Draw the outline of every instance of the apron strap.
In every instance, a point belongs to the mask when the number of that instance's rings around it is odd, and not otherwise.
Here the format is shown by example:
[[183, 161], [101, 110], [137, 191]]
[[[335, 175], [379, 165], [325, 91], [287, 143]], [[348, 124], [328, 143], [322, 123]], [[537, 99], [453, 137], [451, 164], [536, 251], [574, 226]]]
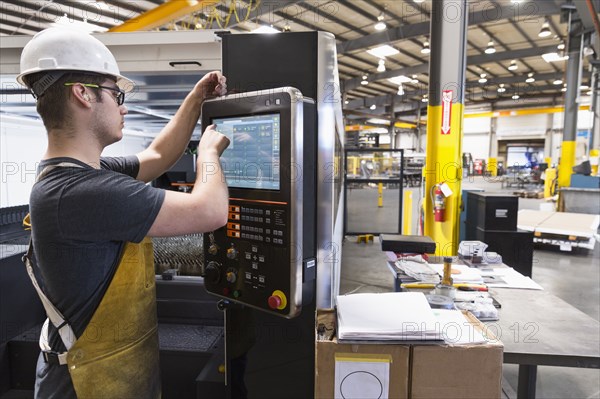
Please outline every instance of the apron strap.
[[[40, 287], [34, 273], [32, 261], [33, 250], [32, 239], [30, 238], [27, 252], [22, 259], [26, 266], [27, 272], [39, 296], [48, 317], [43, 324], [39, 342], [40, 348], [45, 354], [52, 353], [48, 340], [48, 334], [49, 320], [56, 327], [63, 343], [67, 351], [72, 347], [76, 340], [76, 336], [71, 327], [62, 314], [54, 305], [44, 293]], [[47, 176], [50, 171], [58, 167], [71, 167], [84, 168], [76, 163], [66, 162], [62, 162], [57, 164], [46, 166], [36, 178], [36, 183], [40, 181]], [[67, 352], [56, 354], [61, 365], [68, 363], [66, 357]], [[24, 220], [24, 226], [31, 228], [30, 215], [28, 214]]]

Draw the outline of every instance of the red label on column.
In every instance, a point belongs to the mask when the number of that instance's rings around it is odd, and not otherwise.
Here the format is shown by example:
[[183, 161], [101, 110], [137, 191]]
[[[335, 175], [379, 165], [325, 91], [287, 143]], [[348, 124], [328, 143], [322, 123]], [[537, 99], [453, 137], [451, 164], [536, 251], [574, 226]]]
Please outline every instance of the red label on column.
[[451, 113], [453, 94], [452, 90], [444, 90], [442, 93], [442, 121], [441, 134], [446, 135], [450, 134], [451, 130]]

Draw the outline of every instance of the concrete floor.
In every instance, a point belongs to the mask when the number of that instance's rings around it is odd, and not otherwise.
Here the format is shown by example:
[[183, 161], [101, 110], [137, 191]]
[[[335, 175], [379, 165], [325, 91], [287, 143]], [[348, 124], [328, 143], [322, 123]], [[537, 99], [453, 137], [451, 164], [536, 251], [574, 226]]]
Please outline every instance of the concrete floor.
[[[597, 320], [600, 320], [600, 244], [596, 243], [594, 251], [585, 250], [569, 253], [547, 248], [534, 250], [533, 279], [548, 291], [564, 300]], [[356, 244], [356, 237], [348, 235], [344, 241], [342, 253], [342, 264], [340, 293], [363, 292], [388, 292], [393, 290], [393, 277], [385, 265], [385, 258], [377, 238], [373, 244]], [[575, 399], [600, 398], [600, 370], [541, 366], [538, 370], [536, 398], [571, 398]], [[371, 193], [366, 190], [353, 190], [354, 202], [348, 202], [348, 225], [360, 228], [359, 221], [365, 220], [373, 224], [384, 219], [385, 208], [392, 206], [385, 194], [383, 211], [377, 207], [377, 189], [371, 189]], [[470, 178], [463, 182], [463, 188], [478, 187], [491, 192], [512, 190], [502, 190], [499, 183], [485, 181], [481, 178]], [[503, 365], [504, 380], [516, 391], [518, 365]], [[520, 198], [519, 209], [537, 209], [544, 200]], [[413, 232], [416, 232], [416, 212], [420, 189], [416, 188], [413, 197]], [[379, 222], [381, 226], [393, 226], [388, 222]], [[395, 216], [388, 219], [397, 220], [397, 210]], [[550, 308], [547, 315], [551, 317], [552, 312]], [[355, 205], [360, 203], [364, 206], [359, 208]], [[505, 392], [511, 389], [506, 386]], [[397, 190], [393, 198], [397, 198]]]

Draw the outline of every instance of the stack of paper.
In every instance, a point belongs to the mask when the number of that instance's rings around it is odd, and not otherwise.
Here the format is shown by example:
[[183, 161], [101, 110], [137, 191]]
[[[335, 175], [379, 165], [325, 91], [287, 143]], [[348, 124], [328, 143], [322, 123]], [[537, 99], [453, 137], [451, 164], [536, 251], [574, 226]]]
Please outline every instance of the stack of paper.
[[443, 340], [437, 320], [424, 294], [420, 292], [407, 292], [395, 293], [365, 293], [337, 296], [338, 327], [338, 339], [343, 340]]

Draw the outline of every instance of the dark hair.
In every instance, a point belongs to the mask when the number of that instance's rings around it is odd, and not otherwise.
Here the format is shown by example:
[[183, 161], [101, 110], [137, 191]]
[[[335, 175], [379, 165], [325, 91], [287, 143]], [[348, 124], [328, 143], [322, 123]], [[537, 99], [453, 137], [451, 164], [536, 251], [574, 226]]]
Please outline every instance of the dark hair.
[[[108, 77], [98, 74], [92, 74], [73, 71], [68, 71], [62, 76], [43, 93], [37, 100], [36, 108], [43, 121], [44, 125], [48, 131], [55, 129], [62, 128], [68, 123], [67, 116], [67, 103], [70, 99], [71, 88], [63, 85], [70, 82], [96, 84], [102, 85]], [[44, 71], [31, 75], [24, 78], [26, 84], [30, 87], [45, 75]], [[100, 91], [95, 91], [96, 101], [101, 102], [102, 99]]]

